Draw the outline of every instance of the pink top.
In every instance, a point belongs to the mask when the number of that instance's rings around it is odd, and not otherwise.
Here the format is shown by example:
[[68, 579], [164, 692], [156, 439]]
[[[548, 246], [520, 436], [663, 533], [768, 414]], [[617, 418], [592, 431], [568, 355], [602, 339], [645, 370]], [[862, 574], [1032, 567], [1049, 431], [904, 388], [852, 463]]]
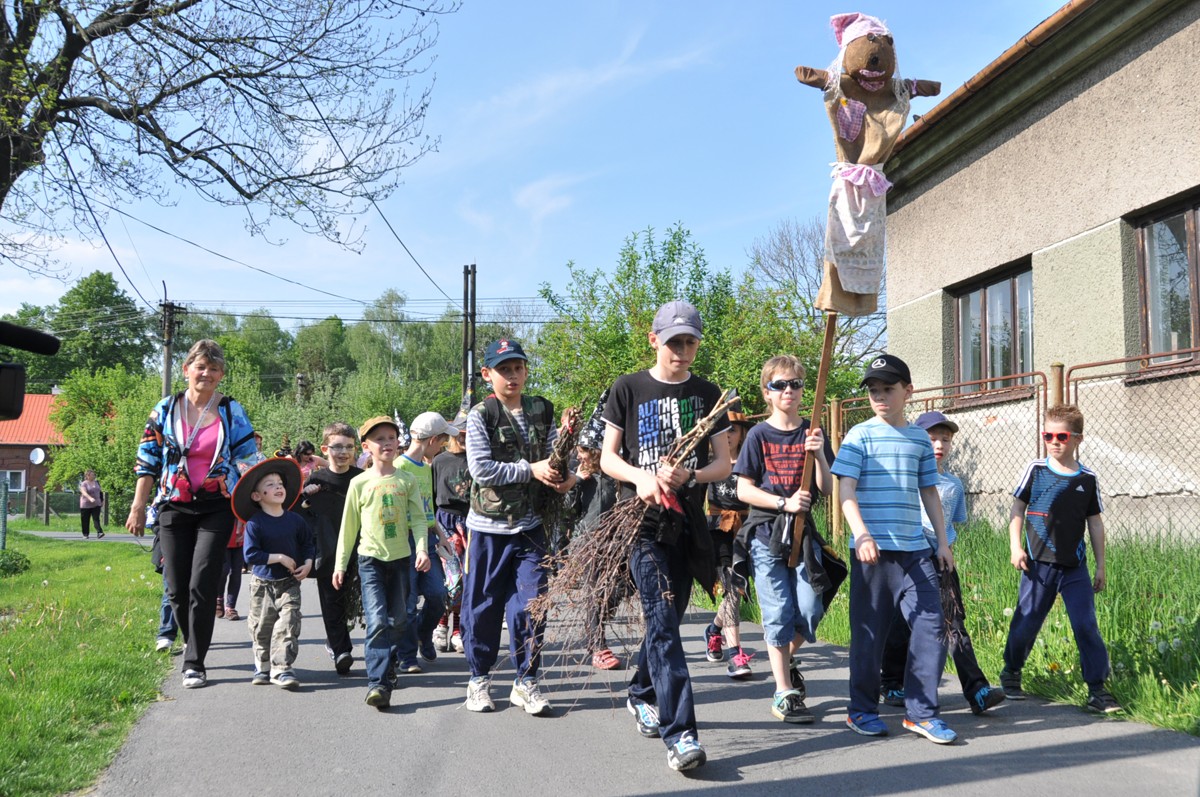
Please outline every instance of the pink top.
[[101, 490], [98, 481], [89, 481], [85, 480], [80, 483], [80, 497], [79, 504], [81, 509], [88, 509], [97, 507], [101, 505]]
[[[193, 442], [187, 457], [187, 471], [192, 488], [191, 491], [194, 495], [204, 483], [216, 454], [219, 435], [219, 419], [213, 418], [212, 422], [200, 428]], [[191, 427], [184, 419], [183, 430], [185, 437], [191, 435]]]

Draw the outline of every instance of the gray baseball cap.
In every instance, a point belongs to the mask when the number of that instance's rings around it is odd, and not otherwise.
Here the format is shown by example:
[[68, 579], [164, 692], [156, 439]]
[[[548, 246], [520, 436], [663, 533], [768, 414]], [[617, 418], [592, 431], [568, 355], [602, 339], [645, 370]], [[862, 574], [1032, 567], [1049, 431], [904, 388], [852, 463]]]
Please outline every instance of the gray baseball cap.
[[698, 338], [702, 338], [702, 321], [696, 308], [691, 304], [682, 300], [675, 300], [662, 305], [657, 312], [653, 321], [652, 330], [660, 341], [664, 343], [679, 335], [688, 334]]

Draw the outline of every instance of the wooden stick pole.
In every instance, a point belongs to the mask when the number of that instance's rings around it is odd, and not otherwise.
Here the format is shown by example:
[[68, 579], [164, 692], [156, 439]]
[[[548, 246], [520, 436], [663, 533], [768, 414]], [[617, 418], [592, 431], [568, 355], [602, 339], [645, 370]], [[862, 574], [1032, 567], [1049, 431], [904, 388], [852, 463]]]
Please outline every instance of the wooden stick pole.
[[[814, 394], [813, 406], [809, 429], [818, 429], [822, 427], [822, 415], [827, 379], [831, 364], [833, 345], [836, 331], [837, 313], [827, 310], [822, 351]], [[800, 563], [804, 523], [799, 522], [793, 532], [791, 550], [787, 566], [794, 568]], [[806, 453], [801, 479], [801, 489], [811, 491], [813, 478], [814, 458], [810, 453]]]

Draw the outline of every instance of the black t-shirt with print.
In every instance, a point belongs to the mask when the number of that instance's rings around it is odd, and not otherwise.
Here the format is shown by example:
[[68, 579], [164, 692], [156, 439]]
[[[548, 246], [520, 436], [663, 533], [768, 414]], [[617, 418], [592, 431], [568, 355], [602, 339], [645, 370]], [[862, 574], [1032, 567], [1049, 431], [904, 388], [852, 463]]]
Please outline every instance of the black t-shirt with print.
[[435, 504], [437, 508], [464, 515], [468, 513], [471, 481], [465, 452], [443, 451], [433, 458], [431, 465], [431, 474], [434, 488]]
[[[756, 424], [749, 432], [733, 470], [733, 476], [744, 476], [765, 492], [784, 497], [794, 494], [801, 486], [801, 480], [806, 454], [804, 444], [809, 423], [802, 419], [800, 426], [793, 430], [780, 430], [767, 422]], [[770, 526], [764, 525], [756, 529], [756, 534], [764, 544], [769, 543]], [[834, 456], [830, 443], [827, 437], [825, 443], [826, 462], [833, 462]], [[820, 494], [814, 477], [812, 488], [814, 498]]]

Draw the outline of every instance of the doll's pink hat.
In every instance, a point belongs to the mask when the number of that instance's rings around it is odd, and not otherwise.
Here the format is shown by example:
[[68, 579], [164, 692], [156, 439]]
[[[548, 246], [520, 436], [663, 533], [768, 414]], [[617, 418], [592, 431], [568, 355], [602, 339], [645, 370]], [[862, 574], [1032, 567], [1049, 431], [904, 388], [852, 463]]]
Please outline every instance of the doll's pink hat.
[[892, 35], [885, 24], [877, 18], [856, 12], [831, 16], [831, 26], [839, 47], [843, 47], [851, 41], [871, 33], [879, 35]]

